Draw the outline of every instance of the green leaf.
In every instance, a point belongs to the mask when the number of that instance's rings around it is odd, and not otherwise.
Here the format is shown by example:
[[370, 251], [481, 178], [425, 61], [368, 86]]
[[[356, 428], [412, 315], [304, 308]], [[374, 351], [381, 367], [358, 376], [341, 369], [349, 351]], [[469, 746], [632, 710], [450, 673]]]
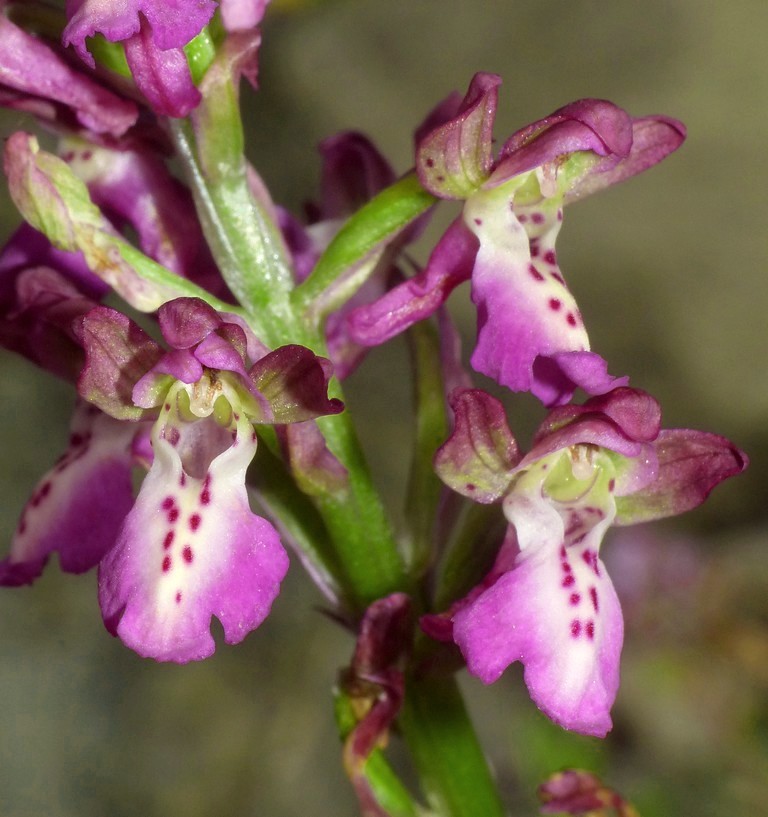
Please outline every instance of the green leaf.
[[314, 322], [320, 322], [325, 315], [337, 308], [350, 298], [371, 273], [386, 247], [400, 232], [434, 204], [436, 199], [422, 188], [415, 174], [409, 174], [377, 195], [346, 222], [322, 255], [310, 276], [292, 292], [292, 301], [299, 310], [306, 313]]

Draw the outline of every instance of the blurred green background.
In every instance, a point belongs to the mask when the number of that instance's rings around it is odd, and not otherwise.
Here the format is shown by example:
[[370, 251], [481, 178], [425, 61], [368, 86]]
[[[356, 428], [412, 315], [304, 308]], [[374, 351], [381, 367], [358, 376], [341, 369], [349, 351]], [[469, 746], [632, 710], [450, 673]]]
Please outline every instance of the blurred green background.
[[[536, 814], [535, 786], [546, 774], [569, 763], [598, 771], [636, 803], [644, 817], [757, 815], [768, 813], [768, 571], [766, 565], [768, 450], [768, 312], [767, 253], [768, 7], [764, 0], [709, 1], [473, 0], [337, 0], [272, 8], [264, 26], [260, 94], [247, 92], [250, 155], [278, 200], [296, 210], [314, 194], [319, 164], [313, 147], [322, 137], [349, 127], [367, 131], [400, 172], [412, 164], [412, 131], [432, 105], [454, 88], [463, 92], [475, 70], [497, 71], [504, 78], [495, 132], [500, 143], [515, 129], [580, 96], [606, 97], [637, 115], [666, 112], [686, 122], [690, 137], [680, 152], [647, 174], [568, 210], [558, 246], [561, 265], [582, 309], [594, 346], [622, 373], [661, 399], [666, 425], [706, 428], [729, 436], [751, 454], [750, 472], [717, 491], [706, 506], [678, 521], [612, 535], [604, 546], [628, 617], [622, 686], [615, 710], [616, 728], [605, 742], [568, 736], [548, 724], [528, 700], [517, 668], [489, 689], [465, 677], [463, 683], [513, 816]], [[348, 637], [315, 611], [322, 599], [300, 573], [296, 563], [268, 622], [237, 648], [222, 647], [210, 661], [181, 668], [140, 660], [104, 632], [98, 612], [94, 576], [63, 577], [54, 563], [35, 587], [0, 593], [0, 816], [5, 817], [158, 817], [169, 814], [190, 817], [353, 817], [358, 811], [339, 765], [328, 690], [352, 650]], [[65, 443], [72, 391], [5, 353], [0, 358], [0, 540], [8, 542], [23, 502]], [[386, 494], [397, 503], [410, 443], [404, 349], [398, 342], [374, 352], [350, 384], [350, 405], [361, 415], [366, 446]], [[512, 427], [528, 430], [541, 413], [529, 400], [509, 399]], [[462, 289], [453, 297], [459, 322], [469, 342], [474, 324]], [[17, 222], [6, 197], [1, 203], [4, 234]], [[21, 117], [5, 116], [2, 134], [31, 125]]]

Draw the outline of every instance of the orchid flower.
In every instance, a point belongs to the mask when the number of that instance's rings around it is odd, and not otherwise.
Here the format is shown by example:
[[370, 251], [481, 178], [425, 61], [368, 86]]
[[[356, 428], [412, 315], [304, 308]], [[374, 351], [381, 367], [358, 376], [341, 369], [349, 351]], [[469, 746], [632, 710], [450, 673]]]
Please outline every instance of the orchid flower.
[[532, 450], [521, 458], [498, 400], [479, 390], [460, 390], [451, 397], [456, 419], [454, 433], [435, 456], [438, 475], [453, 489], [481, 503], [500, 501], [509, 529], [492, 571], [485, 581], [451, 609], [452, 636], [467, 661], [468, 670], [487, 684], [497, 680], [507, 666], [518, 659], [525, 665], [525, 681], [535, 703], [557, 724], [582, 733], [603, 736], [611, 729], [610, 710], [618, 688], [623, 629], [620, 602], [598, 553], [604, 534], [611, 525], [628, 525], [683, 512], [700, 504], [718, 483], [746, 468], [747, 457], [722, 436], [682, 429], [660, 430], [659, 404], [644, 392], [623, 387], [579, 405], [553, 409], [536, 433]]
[[[343, 409], [339, 401], [326, 396], [330, 365], [301, 346], [286, 346], [269, 353], [236, 316], [222, 316], [201, 300], [186, 298], [165, 303], [157, 313], [161, 332], [170, 349], [165, 351], [128, 318], [108, 307], [95, 306], [78, 319], [77, 336], [86, 354], [78, 392], [91, 404], [76, 414], [69, 451], [39, 485], [23, 514], [10, 556], [3, 565], [0, 581], [7, 584], [26, 583], [36, 578], [51, 551], [59, 550], [63, 570], [86, 570], [99, 560], [99, 599], [107, 628], [143, 656], [182, 662], [208, 657], [215, 649], [209, 626], [212, 614], [221, 621], [227, 643], [238, 643], [266, 617], [289, 563], [272, 523], [250, 511], [245, 484], [246, 470], [257, 449], [253, 423], [297, 423]], [[151, 466], [134, 504], [131, 493], [131, 466], [142, 460]]]
[[108, 413], [124, 421], [157, 414], [152, 431], [153, 463], [115, 544], [99, 565], [99, 599], [107, 628], [142, 655], [181, 662], [207, 657], [215, 650], [209, 623], [213, 614], [221, 621], [227, 643], [237, 643], [265, 619], [289, 564], [277, 533], [268, 521], [250, 512], [245, 483], [246, 470], [257, 449], [253, 423], [291, 423], [341, 411], [340, 401], [327, 399], [328, 364], [303, 347], [287, 346], [268, 354], [235, 316], [222, 316], [198, 299], [178, 299], [162, 306], [158, 314], [160, 329], [171, 350], [165, 352], [127, 318], [106, 307], [95, 308], [82, 320], [81, 333], [87, 359], [79, 384], [80, 393]]
[[602, 394], [627, 381], [608, 376], [605, 361], [593, 352], [576, 302], [566, 285], [556, 259], [555, 240], [562, 224], [563, 206], [652, 166], [681, 145], [686, 131], [679, 122], [662, 116], [634, 119], [610, 102], [594, 99], [579, 100], [516, 132], [507, 140], [496, 159], [492, 158], [492, 134], [500, 77], [480, 72], [473, 79], [465, 98], [453, 113], [450, 100], [434, 114], [442, 123], [417, 135], [416, 169], [423, 187], [439, 198], [464, 200], [463, 210], [436, 245], [423, 272], [350, 316], [350, 335], [360, 343], [377, 345], [435, 311], [459, 283], [472, 278], [472, 298], [478, 309], [478, 341], [471, 360], [473, 368], [515, 391], [531, 391], [549, 406], [566, 404], [578, 386], [590, 394]]
[[[201, 96], [193, 80], [184, 49], [210, 22], [219, 5], [213, 0], [197, 0], [191, 3], [176, 0], [67, 0], [67, 14], [69, 21], [63, 33], [63, 43], [74, 47], [81, 59], [93, 68], [96, 62], [87, 47], [86, 40], [98, 33], [111, 43], [123, 43], [127, 62], [137, 86], [157, 114], [175, 117], [185, 117], [201, 102]], [[260, 23], [269, 0], [221, 0], [221, 10], [223, 25], [227, 31], [236, 32], [252, 31]]]

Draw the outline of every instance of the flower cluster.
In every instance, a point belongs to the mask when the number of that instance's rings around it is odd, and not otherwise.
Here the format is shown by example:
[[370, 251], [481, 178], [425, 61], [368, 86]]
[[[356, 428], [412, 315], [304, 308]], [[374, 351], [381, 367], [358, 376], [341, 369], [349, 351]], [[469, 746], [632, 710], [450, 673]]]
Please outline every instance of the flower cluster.
[[[535, 703], [562, 727], [593, 735], [605, 735], [618, 685], [623, 629], [620, 602], [598, 553], [606, 530], [683, 512], [700, 504], [716, 485], [746, 467], [746, 456], [722, 436], [684, 429], [661, 430], [659, 404], [593, 352], [581, 313], [560, 269], [555, 246], [566, 206], [653, 166], [681, 146], [686, 129], [668, 116], [633, 117], [606, 100], [581, 99], [511, 134], [494, 157], [492, 132], [501, 79], [479, 72], [463, 98], [451, 95], [416, 130], [415, 170], [399, 178], [366, 136], [350, 131], [323, 142], [321, 193], [304, 224], [275, 203], [244, 155], [236, 91], [242, 75], [254, 83], [265, 1], [70, 0], [62, 16], [40, 3], [41, 29], [29, 32], [17, 3], [0, 2], [0, 104], [30, 114], [59, 137], [57, 152], [44, 151], [33, 136], [19, 131], [5, 143], [5, 169], [13, 199], [26, 220], [0, 254], [0, 343], [76, 386], [78, 397], [67, 450], [33, 490], [0, 571], [0, 585], [34, 582], [54, 551], [64, 571], [98, 570], [99, 602], [106, 628], [142, 656], [184, 663], [212, 654], [211, 617], [220, 620], [227, 643], [238, 643], [266, 618], [288, 567], [288, 543], [334, 606], [335, 615], [361, 632], [344, 703], [369, 709], [343, 729], [356, 788], [366, 802], [376, 800], [363, 769], [404, 701], [417, 611], [425, 633], [457, 646], [471, 673], [490, 684], [515, 660], [525, 664], [525, 680]], [[366, 350], [409, 329], [414, 340], [417, 405], [410, 540], [423, 549], [408, 561], [400, 551], [340, 397], [341, 383], [360, 363]], [[525, 455], [520, 451], [499, 401], [470, 384], [443, 303], [468, 280], [479, 326], [470, 366], [513, 392], [531, 392], [550, 410]], [[506, 534], [493, 540], [489, 573], [460, 582], [440, 601], [430, 591], [448, 585], [440, 571], [463, 560], [448, 552], [460, 522], [435, 475], [455, 493], [481, 504], [499, 503]], [[462, 203], [460, 212], [413, 275], [403, 251], [441, 200]], [[577, 388], [589, 395], [582, 404], [571, 403]], [[107, 294], [123, 301], [119, 309], [104, 304]]]

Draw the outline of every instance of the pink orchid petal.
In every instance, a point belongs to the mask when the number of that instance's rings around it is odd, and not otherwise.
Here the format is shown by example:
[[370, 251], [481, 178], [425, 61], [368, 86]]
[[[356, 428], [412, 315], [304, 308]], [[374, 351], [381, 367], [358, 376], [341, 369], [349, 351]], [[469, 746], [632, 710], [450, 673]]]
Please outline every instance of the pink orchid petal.
[[[472, 298], [478, 308], [478, 341], [471, 359], [473, 368], [515, 391], [532, 391], [548, 405], [567, 402], [577, 386], [604, 392], [617, 382], [605, 373], [603, 360], [589, 352], [589, 340], [574, 298], [566, 286], [556, 260], [555, 240], [561, 224], [560, 211], [553, 207], [520, 207], [514, 212], [503, 191], [474, 195], [465, 205], [463, 218], [480, 243], [472, 276]], [[566, 357], [563, 353], [582, 353], [575, 359]]]
[[654, 116], [634, 119], [632, 123], [633, 140], [630, 152], [625, 157], [619, 158], [609, 156], [592, 164], [583, 175], [578, 176], [565, 191], [565, 204], [580, 200], [591, 194], [627, 179], [649, 168], [658, 163], [681, 146], [686, 136], [686, 128], [682, 123], [669, 117]]
[[227, 644], [237, 644], [266, 618], [288, 567], [288, 558], [271, 523], [250, 511], [245, 484], [245, 472], [255, 452], [256, 439], [249, 422], [240, 417], [230, 446], [212, 460], [205, 472], [195, 475], [185, 470], [171, 434], [154, 434], [154, 462], [116, 544], [101, 564], [99, 574], [99, 598], [106, 627], [142, 656], [181, 663], [206, 658], [214, 652], [215, 644], [209, 628], [213, 615], [221, 622]]
[[525, 682], [536, 705], [562, 727], [590, 735], [603, 736], [611, 729], [610, 712], [619, 684], [619, 660], [623, 637], [621, 609], [613, 585], [597, 553], [601, 538], [614, 517], [612, 511], [588, 507], [564, 516], [545, 498], [512, 492], [505, 501], [505, 514], [516, 527], [521, 550], [514, 567], [454, 616], [454, 638], [467, 661], [469, 671], [488, 684], [496, 680], [510, 663], [519, 660], [525, 665]]
[[50, 100], [50, 107], [44, 104], [37, 106], [37, 112], [43, 118], [77, 131], [77, 125], [96, 134], [108, 134], [115, 137], [123, 135], [138, 119], [138, 110], [132, 101], [122, 99], [99, 85], [85, 74], [74, 70], [63, 58], [41, 40], [27, 33], [10, 22], [4, 14], [0, 14], [0, 84], [6, 89], [13, 89], [3, 100], [3, 104], [24, 109], [24, 102]]
[[153, 42], [151, 33], [146, 25], [142, 25], [141, 30], [124, 42], [125, 55], [135, 83], [155, 112], [160, 115], [180, 118], [186, 116], [199, 105], [202, 97], [193, 81], [185, 53], [181, 47], [167, 50], [159, 50]]
[[367, 346], [380, 345], [417, 322], [433, 314], [446, 300], [455, 287], [470, 278], [478, 241], [459, 219], [451, 224], [434, 249], [423, 272], [391, 290], [380, 299], [367, 306], [353, 310], [347, 318], [350, 338], [356, 342]]
[[114, 420], [93, 407], [80, 403], [74, 413], [68, 449], [49, 472], [40, 480], [24, 510], [13, 538], [9, 556], [0, 563], [0, 585], [15, 585], [31, 583], [39, 576], [51, 553], [58, 551], [61, 569], [67, 572], [81, 573], [95, 566], [115, 542], [121, 526], [133, 503], [131, 483], [132, 454], [131, 443], [140, 426]]
[[120, 42], [128, 39], [140, 31], [142, 16], [148, 22], [154, 47], [160, 50], [181, 48], [201, 32], [215, 12], [217, 4], [212, 0], [129, 0], [67, 0], [67, 14], [69, 21], [62, 35], [63, 45], [73, 45], [82, 59], [93, 68], [95, 63], [86, 46], [86, 39], [100, 33], [111, 42]]

